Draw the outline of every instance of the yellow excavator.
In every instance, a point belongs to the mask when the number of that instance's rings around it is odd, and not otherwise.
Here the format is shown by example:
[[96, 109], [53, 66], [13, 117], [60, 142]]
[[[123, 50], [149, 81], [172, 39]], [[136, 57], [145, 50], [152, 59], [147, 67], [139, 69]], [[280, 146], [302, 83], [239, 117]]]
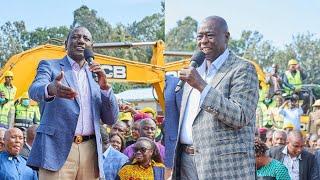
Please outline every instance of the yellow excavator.
[[[153, 53], [150, 64], [114, 57], [99, 54], [95, 54], [95, 61], [101, 64], [111, 82], [120, 82], [150, 84], [154, 87], [158, 98], [157, 100], [164, 112], [164, 99], [163, 92], [164, 88], [165, 74], [172, 74], [177, 75], [179, 70], [184, 66], [187, 66], [192, 53], [174, 52], [165, 51], [165, 44], [162, 40], [154, 42], [128, 43], [119, 42], [121, 43], [102, 43], [94, 44], [94, 49], [99, 48], [132, 48], [142, 46], [152, 46]], [[9, 70], [13, 72], [14, 74], [13, 84], [17, 87], [17, 91], [16, 98], [20, 97], [23, 92], [27, 91], [35, 76], [37, 66], [40, 61], [44, 59], [57, 59], [65, 56], [66, 52], [63, 46], [58, 46], [49, 44], [45, 44], [31, 49], [12, 56], [0, 71], [0, 81], [4, 82], [4, 73]], [[265, 80], [265, 75], [259, 65], [252, 61], [249, 61], [255, 65], [262, 88], [267, 88]], [[165, 56], [180, 56], [182, 60], [168, 63], [165, 63]]]

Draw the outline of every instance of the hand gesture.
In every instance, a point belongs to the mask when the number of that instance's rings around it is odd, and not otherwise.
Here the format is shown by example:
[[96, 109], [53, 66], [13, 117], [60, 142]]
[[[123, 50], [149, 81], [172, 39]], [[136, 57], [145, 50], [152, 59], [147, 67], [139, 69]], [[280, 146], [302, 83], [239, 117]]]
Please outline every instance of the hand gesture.
[[201, 92], [205, 88], [207, 84], [202, 78], [196, 69], [197, 68], [191, 67], [185, 67], [180, 71], [179, 75], [180, 79], [188, 83], [189, 85], [198, 90]]
[[99, 63], [93, 61], [89, 68], [90, 71], [97, 74], [98, 78], [98, 83], [101, 89], [104, 90], [108, 90], [111, 86], [108, 84], [106, 75], [104, 71], [101, 67]]
[[62, 84], [62, 82], [61, 82], [64, 76], [64, 72], [62, 70], [59, 75], [56, 77], [54, 81], [49, 84], [47, 88], [49, 97], [50, 96], [56, 96], [62, 98], [70, 99], [74, 99], [77, 94], [75, 90], [69, 87]]

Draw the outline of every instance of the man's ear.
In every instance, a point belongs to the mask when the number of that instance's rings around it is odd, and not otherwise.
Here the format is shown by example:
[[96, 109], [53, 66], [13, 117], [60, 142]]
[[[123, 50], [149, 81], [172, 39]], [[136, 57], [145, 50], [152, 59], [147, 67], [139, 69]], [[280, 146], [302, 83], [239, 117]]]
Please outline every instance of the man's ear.
[[67, 50], [67, 41], [66, 39], [64, 43], [65, 45], [65, 50]]
[[229, 41], [230, 37], [230, 33], [228, 32], [226, 32], [225, 35], [227, 42]]

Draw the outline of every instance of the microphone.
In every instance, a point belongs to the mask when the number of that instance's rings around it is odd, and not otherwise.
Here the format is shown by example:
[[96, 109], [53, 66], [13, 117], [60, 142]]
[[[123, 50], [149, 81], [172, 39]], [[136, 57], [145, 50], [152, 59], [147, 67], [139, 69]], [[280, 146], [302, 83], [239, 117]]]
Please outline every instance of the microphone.
[[[93, 63], [94, 57], [94, 54], [92, 50], [87, 48], [85, 48], [84, 51], [84, 57], [87, 62], [89, 65], [90, 67]], [[92, 72], [92, 76], [93, 78], [96, 82], [98, 81], [98, 77], [97, 74]]]
[[[189, 67], [193, 67], [196, 68], [200, 66], [203, 62], [205, 58], [205, 53], [204, 53], [201, 51], [196, 51], [193, 55], [190, 60], [190, 64]], [[185, 83], [185, 81], [181, 80], [180, 79], [175, 89], [175, 91], [176, 93], [181, 90]]]

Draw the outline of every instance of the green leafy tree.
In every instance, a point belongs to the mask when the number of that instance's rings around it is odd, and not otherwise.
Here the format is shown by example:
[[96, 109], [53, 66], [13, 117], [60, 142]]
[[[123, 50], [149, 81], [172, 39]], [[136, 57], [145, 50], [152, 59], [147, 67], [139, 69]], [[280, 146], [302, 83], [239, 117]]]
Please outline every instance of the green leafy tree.
[[61, 27], [42, 28], [41, 27], [37, 28], [33, 31], [28, 33], [24, 40], [28, 48], [31, 48], [40, 45], [48, 43], [58, 45], [63, 45], [68, 33], [70, 29], [66, 26], [59, 26]]
[[79, 26], [83, 26], [87, 28], [91, 33], [95, 42], [107, 42], [111, 40], [112, 28], [112, 26], [102, 18], [97, 16], [97, 11], [92, 9], [90, 9], [86, 6], [84, 5], [74, 11], [74, 19], [72, 24], [71, 27], [72, 28]]
[[197, 25], [198, 25], [197, 21], [192, 18], [193, 17], [188, 16], [182, 20], [177, 21], [177, 27], [175, 27], [168, 32], [166, 36], [166, 49], [168, 50], [172, 50], [177, 51], [175, 50], [186, 51], [192, 51], [195, 49], [196, 45], [196, 39]]
[[13, 22], [7, 22], [3, 25], [0, 28], [1, 32], [0, 33], [0, 57], [1, 65], [3, 65], [11, 56], [21, 52], [25, 49], [26, 46], [23, 40], [27, 33], [24, 21], [17, 21]]

